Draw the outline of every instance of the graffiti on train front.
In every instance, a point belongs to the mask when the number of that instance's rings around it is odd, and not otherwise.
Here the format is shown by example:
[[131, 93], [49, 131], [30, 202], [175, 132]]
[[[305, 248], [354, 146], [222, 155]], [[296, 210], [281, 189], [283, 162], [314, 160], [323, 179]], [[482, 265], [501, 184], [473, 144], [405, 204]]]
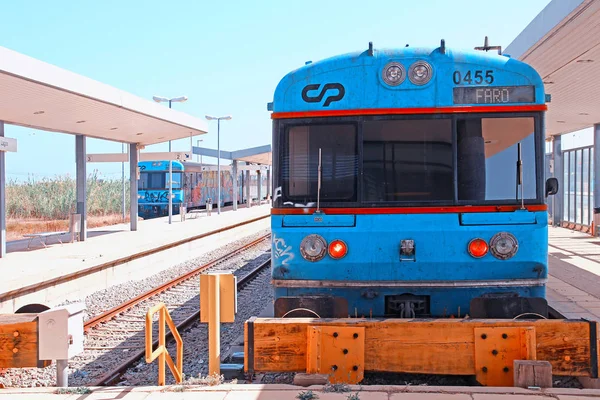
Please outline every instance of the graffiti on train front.
[[167, 191], [145, 191], [143, 197], [143, 199], [141, 199], [141, 202], [152, 203], [163, 203], [168, 202], [168, 196], [169, 192]]

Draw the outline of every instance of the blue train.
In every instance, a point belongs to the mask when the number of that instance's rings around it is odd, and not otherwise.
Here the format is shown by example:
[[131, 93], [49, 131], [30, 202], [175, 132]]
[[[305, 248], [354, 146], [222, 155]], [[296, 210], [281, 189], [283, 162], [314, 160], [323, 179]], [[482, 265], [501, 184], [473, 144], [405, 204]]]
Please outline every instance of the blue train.
[[[188, 210], [206, 207], [206, 200], [211, 198], [211, 203], [216, 207], [218, 195], [218, 189], [217, 172], [212, 170], [203, 172], [202, 167], [212, 167], [206, 164], [188, 162], [172, 161], [172, 170], [173, 214], [178, 214], [183, 204]], [[137, 163], [140, 170], [140, 178], [138, 182], [138, 212], [141, 217], [146, 219], [168, 215], [168, 200], [169, 190], [168, 186], [169, 168], [169, 161], [145, 161]], [[233, 204], [233, 187], [232, 176], [228, 166], [222, 166], [221, 177], [221, 206]], [[239, 185], [238, 190], [238, 203], [245, 203], [247, 199], [245, 187], [248, 183], [244, 174], [240, 171], [238, 178]], [[257, 199], [257, 176], [252, 173], [250, 181], [250, 198]], [[261, 197], [266, 196], [266, 181], [262, 181]]]
[[544, 181], [544, 114], [547, 109], [543, 81], [533, 67], [507, 56], [484, 51], [450, 51], [443, 43], [437, 48], [369, 49], [310, 63], [286, 75], [280, 82], [268, 109], [272, 111], [274, 180], [272, 220], [272, 280], [275, 292], [275, 317], [441, 317], [514, 318], [521, 315], [548, 316], [545, 288], [548, 274], [547, 209], [545, 198], [559, 190], [555, 177]]

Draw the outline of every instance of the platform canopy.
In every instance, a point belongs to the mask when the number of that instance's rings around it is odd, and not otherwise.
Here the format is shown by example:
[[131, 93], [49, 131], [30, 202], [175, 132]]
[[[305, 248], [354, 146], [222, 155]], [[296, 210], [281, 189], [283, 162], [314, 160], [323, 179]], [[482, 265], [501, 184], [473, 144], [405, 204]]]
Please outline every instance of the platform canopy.
[[560, 135], [589, 127], [600, 122], [600, 0], [552, 0], [507, 48], [504, 52], [533, 66], [540, 74], [544, 80], [546, 92], [552, 96], [546, 117], [546, 128], [547, 136]]
[[89, 137], [144, 145], [148, 145], [207, 133], [208, 129], [205, 121], [145, 99], [140, 98], [110, 86], [5, 48], [0, 46], [0, 120], [10, 124], [19, 125], [43, 130], [85, 135]]
[[[220, 150], [220, 158], [247, 162], [251, 164], [272, 165], [272, 158], [271, 145], [265, 145], [257, 147], [233, 151]], [[193, 154], [217, 158], [218, 154], [218, 150], [199, 147], [193, 147]]]

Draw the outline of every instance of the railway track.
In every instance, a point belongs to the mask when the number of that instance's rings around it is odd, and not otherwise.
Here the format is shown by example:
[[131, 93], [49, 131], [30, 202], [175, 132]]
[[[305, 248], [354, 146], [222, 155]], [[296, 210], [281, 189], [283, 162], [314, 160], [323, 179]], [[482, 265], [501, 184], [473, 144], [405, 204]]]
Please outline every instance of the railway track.
[[[268, 233], [208, 263], [202, 265], [182, 275], [87, 320], [84, 325], [86, 336], [83, 354], [75, 358], [72, 363], [76, 370], [71, 376], [73, 383], [94, 386], [103, 386], [117, 381], [121, 373], [144, 357], [145, 334], [144, 329], [145, 314], [150, 306], [158, 302], [165, 303], [179, 331], [199, 320], [199, 286], [196, 278], [203, 273], [221, 270], [231, 270], [233, 264], [244, 262], [243, 266], [233, 271], [238, 279], [238, 291], [249, 285], [251, 281], [270, 265], [270, 254], [268, 260], [263, 246], [262, 255], [246, 264], [243, 256], [249, 251], [255, 251], [271, 237]], [[169, 332], [167, 340], [172, 338]]]
[[271, 235], [267, 234], [217, 259], [202, 265], [177, 278], [171, 280], [157, 287], [139, 295], [103, 313], [91, 318], [84, 323], [84, 332], [88, 332], [93, 328], [102, 323], [109, 321], [118, 315], [128, 310], [146, 300], [162, 293], [195, 277], [212, 267], [226, 261], [232, 257], [239, 254], [269, 238]]

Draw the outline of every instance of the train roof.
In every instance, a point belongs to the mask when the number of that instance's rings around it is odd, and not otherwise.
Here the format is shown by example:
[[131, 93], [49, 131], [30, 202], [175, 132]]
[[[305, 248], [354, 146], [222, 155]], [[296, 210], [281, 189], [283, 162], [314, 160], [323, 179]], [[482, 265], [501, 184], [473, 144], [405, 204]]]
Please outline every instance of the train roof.
[[[169, 160], [157, 160], [155, 161], [142, 161], [138, 162], [138, 166], [143, 167], [143, 171], [161, 171], [168, 170]], [[192, 168], [196, 169], [200, 169], [202, 167], [207, 167], [216, 166], [216, 164], [206, 163], [200, 163], [189, 161], [181, 162], [183, 161], [172, 161], [172, 166], [173, 170], [184, 170]], [[228, 165], [222, 163], [222, 167]]]
[[[542, 79], [535, 69], [523, 62], [498, 53], [472, 50], [453, 50], [448, 48], [405, 47], [388, 49], [375, 49], [343, 54], [315, 62], [311, 62], [287, 74], [278, 84], [271, 109], [275, 113], [301, 111], [420, 107], [444, 107], [455, 106], [452, 89], [456, 86], [497, 88], [506, 86], [531, 87], [535, 94], [534, 99], [530, 104], [545, 104], [545, 96]], [[391, 63], [398, 63], [403, 67], [406, 76], [414, 63], [425, 60], [431, 67], [432, 79], [424, 85], [416, 85], [407, 77], [399, 86], [390, 86], [383, 80], [383, 70]], [[459, 73], [462, 81], [455, 83]]]

